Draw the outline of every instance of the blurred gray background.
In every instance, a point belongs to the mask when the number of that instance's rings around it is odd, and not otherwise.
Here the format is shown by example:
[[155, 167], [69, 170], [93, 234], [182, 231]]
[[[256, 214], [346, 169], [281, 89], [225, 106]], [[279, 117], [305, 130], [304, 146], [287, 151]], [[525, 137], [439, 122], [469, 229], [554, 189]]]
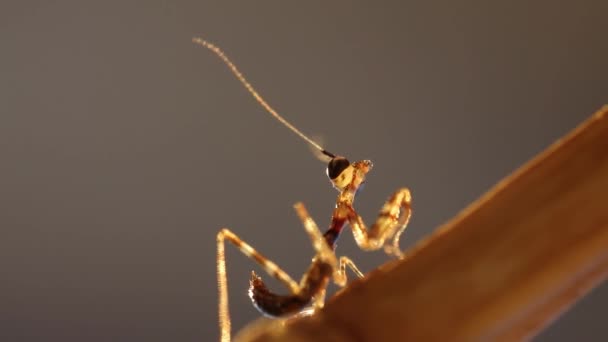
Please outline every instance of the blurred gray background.
[[[229, 227], [298, 278], [310, 262], [312, 247], [291, 207], [294, 202], [303, 200], [320, 226], [326, 228], [336, 195], [325, 176], [325, 165], [314, 159], [305, 143], [274, 121], [257, 105], [213, 54], [191, 43], [192, 36], [202, 36], [222, 46], [269, 102], [304, 132], [323, 136], [328, 150], [356, 159], [371, 159], [376, 164], [355, 206], [370, 223], [384, 201], [398, 186], [412, 188], [415, 213], [401, 246], [406, 247], [427, 235], [494, 184], [608, 102], [608, 1], [549, 1], [413, 1], [361, 3], [354, 5], [349, 1], [261, 2], [158, 1], [2, 1], [0, 11], [0, 341], [212, 341], [218, 339], [214, 240], [219, 227]], [[603, 285], [555, 323], [538, 341], [605, 341], [608, 337], [608, 286]], [[228, 272], [234, 332], [260, 315], [246, 297], [249, 273], [257, 266], [228, 245]], [[366, 272], [388, 260], [384, 254], [359, 252], [349, 231], [341, 238], [338, 253], [349, 255]], [[284, 291], [276, 282], [269, 282], [274, 289]]]

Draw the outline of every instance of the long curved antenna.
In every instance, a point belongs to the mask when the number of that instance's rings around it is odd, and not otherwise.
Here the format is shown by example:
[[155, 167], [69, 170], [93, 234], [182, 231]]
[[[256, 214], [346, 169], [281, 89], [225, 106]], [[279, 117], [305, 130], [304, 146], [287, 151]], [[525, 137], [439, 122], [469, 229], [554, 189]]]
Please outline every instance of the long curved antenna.
[[197, 37], [192, 38], [193, 43], [197, 44], [209, 49], [214, 53], [228, 66], [231, 71], [260, 105], [276, 119], [303, 139], [323, 154], [334, 159], [335, 155], [327, 151], [322, 147], [304, 134], [286, 120], [271, 107], [247, 80], [243, 75], [227, 56], [224, 53], [220, 48], [205, 40]]

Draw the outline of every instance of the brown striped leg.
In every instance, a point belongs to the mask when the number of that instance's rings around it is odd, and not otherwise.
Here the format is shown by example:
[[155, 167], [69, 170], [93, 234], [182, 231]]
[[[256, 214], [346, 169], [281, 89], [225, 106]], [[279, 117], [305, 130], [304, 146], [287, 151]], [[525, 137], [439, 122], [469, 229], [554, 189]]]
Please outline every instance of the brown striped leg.
[[[340, 257], [338, 261], [334, 251], [328, 246], [318, 227], [307, 211], [303, 203], [299, 202], [294, 205], [296, 211], [312, 241], [316, 253], [316, 258], [320, 258], [332, 265], [334, 269], [333, 280], [339, 286], [345, 286], [347, 281], [346, 274], [346, 269], [347, 265], [359, 278], [363, 277], [363, 275], [356, 266], [352, 260], [345, 256]], [[322, 295], [315, 297], [315, 307], [319, 308], [323, 306], [323, 300], [325, 292], [323, 291]]]
[[225, 253], [225, 242], [226, 240], [238, 248], [243, 254], [252, 259], [262, 267], [268, 274], [282, 282], [294, 294], [300, 291], [299, 285], [286, 273], [282, 270], [274, 263], [259, 253], [253, 248], [242, 240], [228, 229], [225, 228], [220, 230], [217, 235], [217, 267], [218, 281], [219, 303], [219, 314], [220, 342], [230, 342], [230, 331], [231, 327], [228, 304], [228, 297]]
[[338, 263], [337, 258], [334, 252], [326, 242], [321, 232], [316, 224], [307, 211], [303, 203], [299, 202], [294, 205], [294, 208], [298, 216], [302, 222], [306, 231], [310, 238], [316, 253], [315, 257], [321, 259], [330, 264], [336, 269], [338, 268]]
[[[410, 192], [407, 188], [403, 188], [396, 191], [383, 206], [376, 221], [368, 231], [361, 217], [355, 211], [352, 207], [348, 207], [347, 219], [352, 229], [356, 241], [359, 247], [364, 250], [376, 250], [383, 247], [386, 253], [398, 256], [402, 256], [399, 246], [399, 238], [406, 228], [411, 216], [411, 196]], [[392, 238], [391, 245], [385, 244]]]
[[[266, 272], [280, 281], [288, 287], [292, 294], [300, 292], [300, 286], [287, 274], [283, 271], [274, 263], [269, 260], [254, 249], [229, 230], [224, 228], [217, 234], [217, 264], [219, 299], [219, 322], [221, 334], [221, 342], [230, 342], [230, 321], [228, 303], [227, 283], [224, 240], [227, 240], [235, 246], [244, 254], [259, 264]], [[333, 251], [327, 244], [317, 225], [311, 218], [303, 204], [299, 202], [294, 205], [295, 210], [302, 222], [306, 231], [310, 238], [316, 253], [315, 258], [319, 258], [332, 265], [335, 270], [339, 268], [337, 259]], [[315, 308], [321, 308], [324, 302], [325, 290], [322, 290], [314, 299], [314, 304]]]
[[[303, 203], [299, 202], [294, 205], [295, 209], [307, 232], [311, 240], [316, 253], [315, 258], [321, 259], [331, 265], [334, 270], [332, 278], [337, 285], [342, 286], [346, 285], [346, 276], [341, 270], [348, 264], [358, 275], [362, 275], [351, 260], [342, 256], [339, 261], [339, 263], [332, 248], [327, 243], [318, 227], [307, 211]], [[326, 292], [324, 288], [315, 296], [313, 305], [315, 310], [321, 309], [324, 305], [325, 294]]]

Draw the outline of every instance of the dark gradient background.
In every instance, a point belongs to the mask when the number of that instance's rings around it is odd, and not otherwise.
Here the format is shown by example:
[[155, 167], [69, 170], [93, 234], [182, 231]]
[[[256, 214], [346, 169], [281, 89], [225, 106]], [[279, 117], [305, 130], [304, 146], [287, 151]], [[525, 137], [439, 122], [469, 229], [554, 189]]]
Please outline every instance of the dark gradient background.
[[[608, 102], [608, 1], [543, 1], [407, 1], [352, 5], [349, 1], [266, 2], [148, 1], [45, 1], [1, 2], [0, 12], [0, 341], [213, 341], [217, 339], [215, 236], [220, 227], [227, 226], [298, 278], [311, 259], [312, 248], [290, 205], [303, 200], [321, 227], [327, 226], [336, 194], [325, 177], [324, 165], [315, 160], [306, 145], [263, 112], [213, 54], [189, 41], [198, 34], [222, 46], [270, 103], [306, 133], [323, 135], [327, 149], [356, 159], [371, 158], [376, 165], [356, 205], [361, 214], [371, 223], [384, 200], [398, 187], [407, 186], [413, 190], [415, 213], [401, 246], [409, 246], [427, 235], [494, 184]], [[555, 323], [538, 341], [605, 341], [608, 337], [608, 286], [603, 285]], [[259, 316], [246, 295], [249, 273], [258, 267], [228, 246], [228, 270], [234, 331]], [[338, 253], [350, 255], [365, 272], [388, 260], [384, 254], [359, 252], [350, 233], [343, 235]]]

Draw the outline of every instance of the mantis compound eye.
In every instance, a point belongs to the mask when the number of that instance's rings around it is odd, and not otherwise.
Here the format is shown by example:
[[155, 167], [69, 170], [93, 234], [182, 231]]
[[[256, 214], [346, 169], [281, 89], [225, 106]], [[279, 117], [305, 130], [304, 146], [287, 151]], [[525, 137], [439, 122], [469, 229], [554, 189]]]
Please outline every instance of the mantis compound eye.
[[327, 170], [327, 174], [330, 179], [336, 179], [350, 164], [350, 162], [344, 157], [338, 156], [336, 157], [331, 159], [328, 165]]

